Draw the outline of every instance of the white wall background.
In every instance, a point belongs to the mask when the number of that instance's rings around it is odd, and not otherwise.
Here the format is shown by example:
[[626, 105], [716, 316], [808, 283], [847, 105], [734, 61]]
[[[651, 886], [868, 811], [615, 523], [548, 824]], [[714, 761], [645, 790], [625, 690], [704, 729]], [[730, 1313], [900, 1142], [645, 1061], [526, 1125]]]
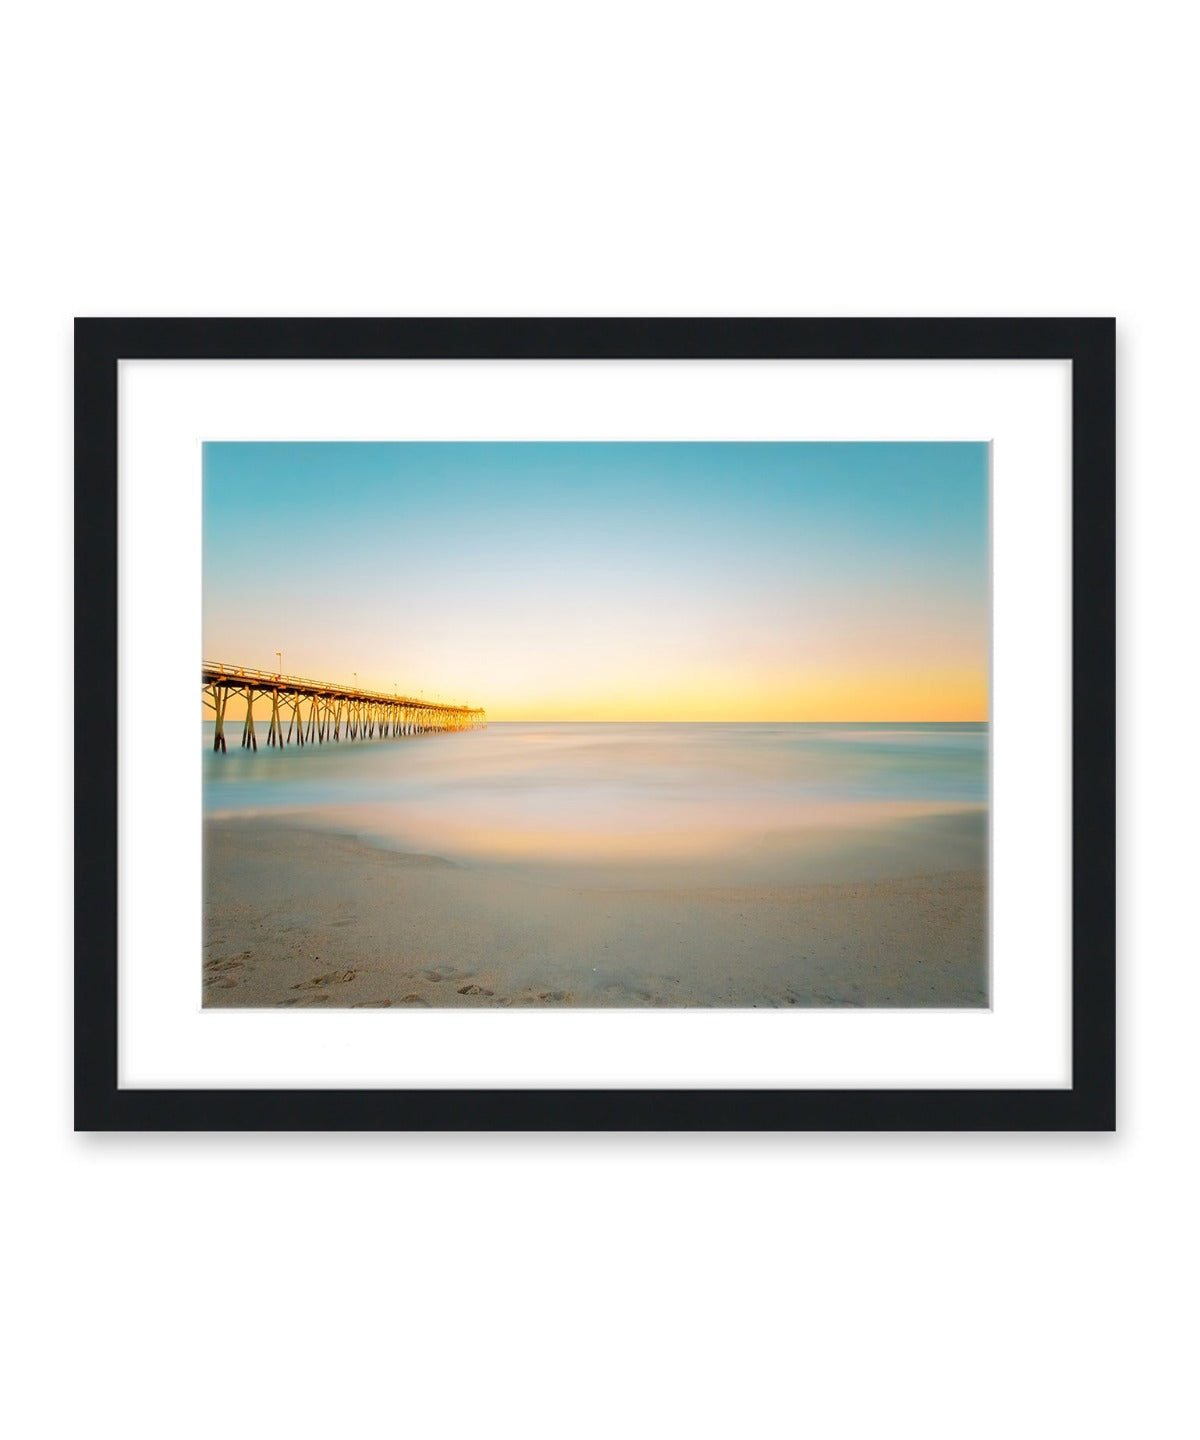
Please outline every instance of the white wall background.
[[[756, 1435], [983, 1437], [1182, 1433], [1193, 1411], [1196, 972], [1190, 918], [1196, 789], [1188, 723], [1195, 708], [1196, 229], [1191, 207], [1197, 108], [1182, 6], [1077, 4], [605, 5], [113, 4], [21, 6], [6, 17], [4, 45], [4, 523], [0, 531], [7, 665], [5, 986], [0, 1035], [6, 1102], [3, 1417], [8, 1434], [159, 1437]], [[1119, 317], [1121, 534], [1121, 1128], [1117, 1137], [812, 1137], [740, 1138], [74, 1137], [70, 1130], [71, 315], [76, 314], [1115, 314]], [[45, 732], [36, 746], [16, 739], [12, 676], [33, 680]]]

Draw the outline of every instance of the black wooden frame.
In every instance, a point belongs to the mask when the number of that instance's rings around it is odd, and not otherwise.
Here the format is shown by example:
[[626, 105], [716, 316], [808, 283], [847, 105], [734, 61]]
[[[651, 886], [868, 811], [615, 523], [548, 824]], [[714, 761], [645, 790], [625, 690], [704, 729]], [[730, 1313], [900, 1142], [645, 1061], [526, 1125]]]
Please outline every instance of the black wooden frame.
[[[857, 1130], [1111, 1130], [1115, 1125], [1115, 322], [1109, 319], [194, 319], [77, 319], [75, 327], [75, 845], [75, 1128], [82, 1130]], [[113, 685], [118, 643], [117, 576], [118, 362], [140, 358], [165, 359], [620, 359], [1066, 359], [1072, 364], [1072, 1085], [1069, 1089], [957, 1090], [149, 1090], [118, 1087], [117, 940], [117, 711]]]

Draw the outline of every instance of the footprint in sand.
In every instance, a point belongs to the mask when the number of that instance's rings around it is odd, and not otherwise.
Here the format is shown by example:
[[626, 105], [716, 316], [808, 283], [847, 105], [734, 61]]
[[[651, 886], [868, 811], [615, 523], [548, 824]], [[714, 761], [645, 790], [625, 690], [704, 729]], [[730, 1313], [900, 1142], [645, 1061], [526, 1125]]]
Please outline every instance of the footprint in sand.
[[309, 980], [293, 985], [292, 989], [304, 989], [322, 987], [337, 983], [346, 983], [354, 980], [358, 972], [354, 970], [344, 971], [335, 971], [319, 976], [313, 977]]
[[382, 999], [380, 1000], [372, 1000], [354, 1003], [351, 1008], [390, 1008], [392, 1003], [390, 999]]
[[429, 1008], [429, 1002], [422, 997], [414, 993], [403, 996], [399, 1002], [402, 1005], [409, 1005]]
[[476, 984], [469, 984], [459, 988], [457, 994], [470, 996], [481, 995], [490, 997], [495, 993]]

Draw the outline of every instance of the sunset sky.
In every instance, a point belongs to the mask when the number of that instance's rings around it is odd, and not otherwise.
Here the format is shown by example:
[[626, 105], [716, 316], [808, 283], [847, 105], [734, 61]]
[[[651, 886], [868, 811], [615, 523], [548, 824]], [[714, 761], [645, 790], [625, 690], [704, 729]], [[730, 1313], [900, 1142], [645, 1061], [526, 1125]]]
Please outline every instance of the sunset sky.
[[203, 659], [274, 670], [279, 649], [285, 673], [372, 688], [485, 707], [492, 720], [983, 720], [988, 716], [989, 613], [988, 454], [987, 444], [507, 443], [209, 443], [204, 446]]

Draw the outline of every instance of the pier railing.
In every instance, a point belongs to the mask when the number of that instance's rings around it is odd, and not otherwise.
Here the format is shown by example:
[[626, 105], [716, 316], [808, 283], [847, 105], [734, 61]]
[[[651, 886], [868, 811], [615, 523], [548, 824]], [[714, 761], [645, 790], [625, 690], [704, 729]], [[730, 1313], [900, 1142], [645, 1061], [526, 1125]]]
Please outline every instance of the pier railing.
[[316, 680], [216, 662], [202, 661], [202, 691], [205, 702], [215, 714], [214, 751], [226, 752], [225, 727], [229, 699], [244, 698], [246, 706], [241, 743], [243, 748], [258, 750], [253, 708], [256, 698], [269, 696], [271, 705], [267, 741], [269, 746], [282, 746], [294, 740], [297, 745], [377, 738], [398, 738], [436, 732], [470, 730], [486, 727], [486, 713], [482, 708], [448, 704]]

